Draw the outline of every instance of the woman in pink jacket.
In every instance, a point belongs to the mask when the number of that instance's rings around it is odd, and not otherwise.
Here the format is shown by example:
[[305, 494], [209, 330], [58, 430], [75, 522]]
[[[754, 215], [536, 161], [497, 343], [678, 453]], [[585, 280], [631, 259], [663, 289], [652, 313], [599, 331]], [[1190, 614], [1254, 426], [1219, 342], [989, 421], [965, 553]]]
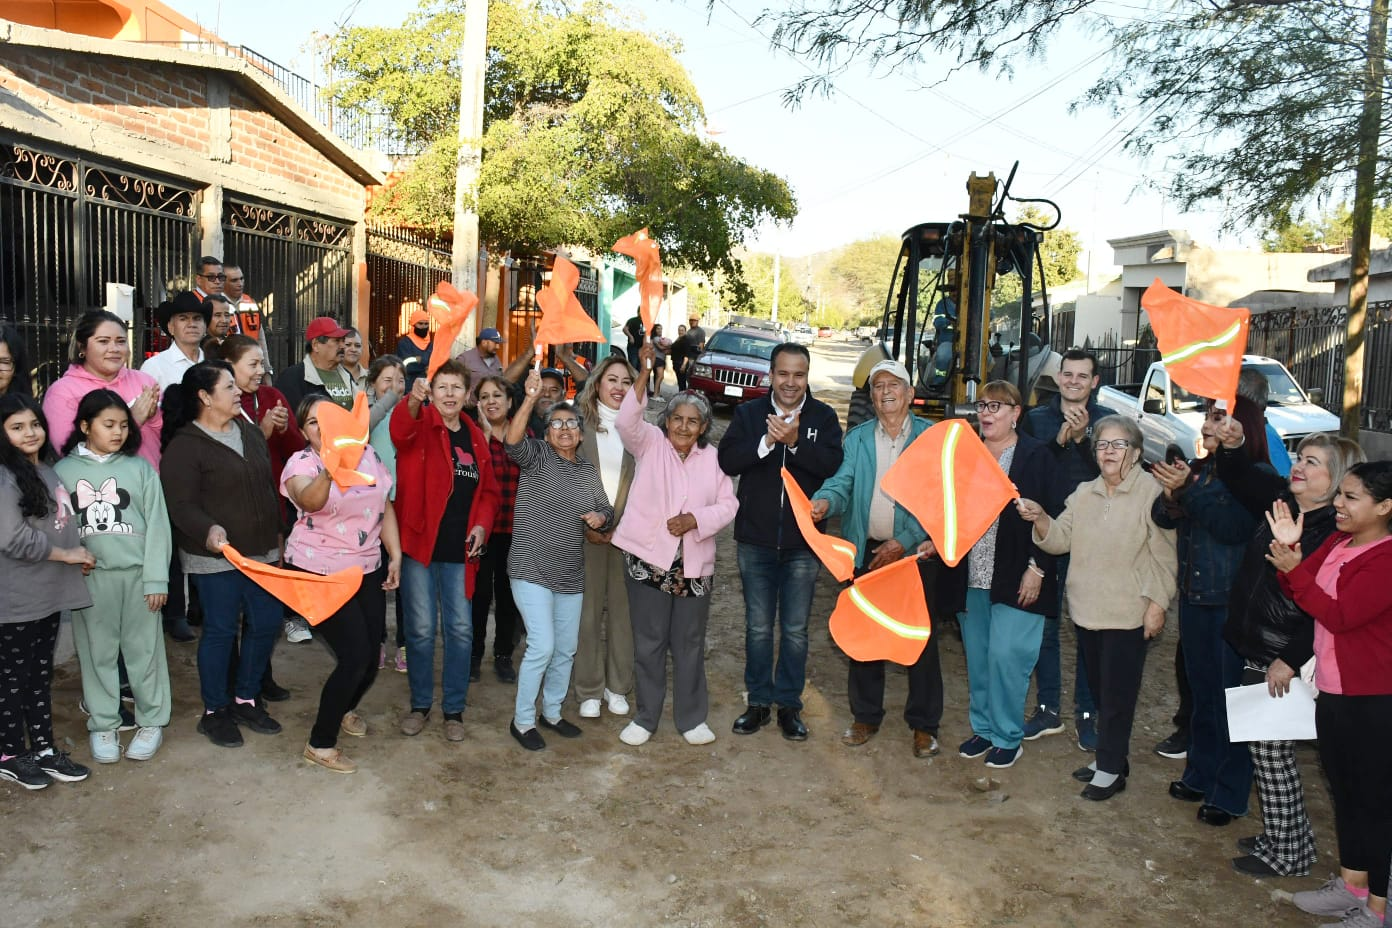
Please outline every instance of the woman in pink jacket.
[[[624, 553], [635, 654], [636, 715], [619, 736], [624, 743], [635, 746], [645, 743], [659, 725], [666, 688], [666, 661], [670, 652], [673, 666], [673, 719], [687, 742], [694, 745], [708, 744], [716, 739], [706, 722], [708, 707], [704, 645], [714, 575], [717, 533], [734, 519], [738, 506], [731, 479], [720, 469], [716, 450], [708, 441], [713, 411], [704, 396], [687, 390], [672, 397], [655, 425], [645, 422], [648, 379], [640, 373], [619, 411], [615, 427], [637, 464], [624, 516], [611, 542]], [[640, 372], [652, 370], [652, 343], [645, 343], [639, 352]]]
[[61, 447], [73, 430], [78, 404], [87, 393], [96, 389], [108, 389], [117, 393], [129, 407], [134, 421], [141, 430], [140, 455], [158, 470], [160, 460], [162, 419], [159, 389], [153, 377], [129, 367], [130, 350], [125, 323], [114, 314], [103, 310], [91, 310], [78, 317], [70, 346], [70, 364], [63, 376], [53, 383], [44, 394], [43, 409], [50, 428], [49, 437], [55, 447]]

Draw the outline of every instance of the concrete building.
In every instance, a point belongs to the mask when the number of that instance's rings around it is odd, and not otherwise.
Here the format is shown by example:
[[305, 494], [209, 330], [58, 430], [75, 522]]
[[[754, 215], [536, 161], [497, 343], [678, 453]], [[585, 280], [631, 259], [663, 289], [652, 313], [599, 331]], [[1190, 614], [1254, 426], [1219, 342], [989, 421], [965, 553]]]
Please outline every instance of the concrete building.
[[[1332, 284], [1334, 288], [1333, 306], [1348, 306], [1348, 301], [1351, 258], [1347, 257], [1330, 262], [1328, 255], [1321, 255], [1325, 262], [1309, 271], [1308, 277], [1311, 282]], [[1385, 247], [1372, 251], [1370, 258], [1370, 266], [1368, 300], [1369, 304], [1392, 302], [1392, 248]]]

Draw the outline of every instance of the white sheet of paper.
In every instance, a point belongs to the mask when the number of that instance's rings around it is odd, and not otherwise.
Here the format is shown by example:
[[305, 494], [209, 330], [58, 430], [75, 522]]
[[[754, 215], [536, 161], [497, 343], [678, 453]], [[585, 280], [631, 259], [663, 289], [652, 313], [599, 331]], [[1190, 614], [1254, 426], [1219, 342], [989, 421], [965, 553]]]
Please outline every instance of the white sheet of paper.
[[1265, 683], [1229, 688], [1225, 690], [1230, 740], [1234, 742], [1257, 741], [1306, 740], [1316, 738], [1315, 717], [1315, 692], [1297, 676], [1292, 682], [1290, 690], [1284, 697], [1272, 698]]

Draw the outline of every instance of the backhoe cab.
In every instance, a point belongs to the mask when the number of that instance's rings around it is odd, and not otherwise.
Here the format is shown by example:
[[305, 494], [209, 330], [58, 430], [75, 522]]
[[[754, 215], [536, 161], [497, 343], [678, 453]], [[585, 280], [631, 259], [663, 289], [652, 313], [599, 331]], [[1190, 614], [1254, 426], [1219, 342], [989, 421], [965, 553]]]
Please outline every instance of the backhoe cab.
[[[892, 357], [902, 362], [910, 373], [916, 413], [935, 420], [972, 416], [979, 386], [992, 379], [1008, 379], [1019, 387], [1028, 405], [1038, 401], [1037, 390], [1052, 390], [1060, 356], [1049, 348], [1047, 337], [1049, 313], [1045, 292], [1040, 316], [1034, 316], [1034, 289], [1043, 279], [1039, 248], [1047, 228], [1004, 222], [1003, 209], [1018, 162], [1001, 190], [993, 173], [968, 179], [969, 208], [956, 222], [921, 223], [903, 233], [901, 247], [876, 343], [863, 354], [854, 372], [848, 424], [852, 426], [873, 416], [866, 380], [875, 363]], [[1019, 273], [1023, 290], [1019, 310], [992, 315], [991, 298], [997, 274]]]

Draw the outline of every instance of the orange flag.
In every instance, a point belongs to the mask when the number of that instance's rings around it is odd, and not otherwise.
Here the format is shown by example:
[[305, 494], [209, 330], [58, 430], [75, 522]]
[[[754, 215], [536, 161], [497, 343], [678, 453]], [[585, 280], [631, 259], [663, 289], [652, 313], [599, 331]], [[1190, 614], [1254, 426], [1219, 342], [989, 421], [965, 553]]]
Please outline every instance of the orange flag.
[[254, 582], [307, 620], [310, 625], [318, 625], [342, 608], [360, 587], [364, 572], [359, 565], [327, 575], [320, 575], [299, 571], [282, 569], [247, 558], [228, 543], [220, 551], [234, 566]]
[[321, 437], [320, 457], [335, 482], [342, 491], [354, 486], [375, 485], [375, 477], [356, 470], [369, 439], [370, 412], [365, 393], [359, 392], [356, 396], [352, 412], [345, 410], [333, 402], [320, 403], [316, 411]]
[[785, 466], [781, 471], [784, 486], [797, 523], [808, 545], [838, 581], [846, 582], [854, 576], [857, 551], [856, 546], [850, 542], [825, 534], [818, 529], [811, 513], [811, 502]]
[[1229, 413], [1234, 408], [1243, 355], [1247, 346], [1250, 311], [1245, 308], [1213, 306], [1184, 296], [1168, 288], [1157, 278], [1142, 296], [1141, 303], [1148, 315], [1165, 366], [1173, 381], [1195, 394], [1224, 402]]
[[905, 449], [881, 481], [881, 489], [915, 516], [930, 536], [943, 562], [954, 567], [978, 539], [986, 532], [1010, 500], [1020, 497], [1018, 491], [965, 419], [948, 419], [935, 424]]
[[435, 292], [428, 302], [428, 311], [437, 324], [426, 376], [428, 381], [443, 363], [450, 359], [454, 343], [465, 323], [478, 304], [478, 296], [472, 292], [460, 292], [450, 283], [442, 280], [437, 284]]
[[660, 309], [664, 293], [663, 272], [660, 257], [660, 247], [646, 227], [634, 233], [619, 239], [612, 248], [615, 252], [632, 257], [636, 265], [636, 274], [640, 296], [640, 312], [644, 333], [650, 331]]
[[552, 275], [548, 284], [538, 292], [536, 299], [543, 312], [543, 318], [535, 333], [539, 357], [541, 345], [562, 345], [575, 342], [607, 342], [596, 323], [585, 311], [575, 296], [574, 291], [580, 280], [579, 270], [573, 263], [557, 254], [552, 270]]
[[838, 646], [851, 658], [862, 661], [889, 660], [908, 667], [917, 661], [931, 635], [931, 622], [916, 556], [909, 556], [857, 578], [852, 585], [841, 592], [830, 620], [830, 631]]

